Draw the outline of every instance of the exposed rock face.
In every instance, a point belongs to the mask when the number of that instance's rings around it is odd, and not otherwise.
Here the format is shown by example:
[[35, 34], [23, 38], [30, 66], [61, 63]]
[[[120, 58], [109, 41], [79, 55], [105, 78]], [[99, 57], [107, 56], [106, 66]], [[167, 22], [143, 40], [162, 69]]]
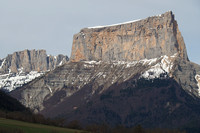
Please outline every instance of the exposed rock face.
[[83, 60], [88, 60], [119, 61], [134, 61], [143, 59], [147, 58], [148, 59], [156, 58], [165, 55], [170, 56], [178, 53], [182, 59], [188, 60], [188, 59], [184, 42], [180, 32], [176, 21], [171, 11], [170, 11], [158, 16], [150, 17], [146, 19], [135, 21], [137, 22], [124, 23], [117, 25], [92, 27], [83, 29], [77, 34], [74, 35], [73, 42], [72, 51], [70, 60], [75, 62]]
[[200, 101], [199, 99], [200, 95], [198, 86], [199, 82], [200, 66], [189, 61], [187, 55], [184, 42], [172, 12], [171, 12], [130, 23], [124, 23], [119, 25], [88, 28], [81, 30], [81, 32], [75, 35], [72, 48], [71, 61], [53, 70], [23, 86], [9, 93], [21, 102], [35, 111], [43, 114], [48, 117], [57, 117], [59, 116], [68, 120], [73, 120], [77, 119], [84, 123], [95, 124], [93, 123], [104, 122], [111, 124], [124, 124], [128, 126], [141, 124], [147, 127], [182, 127], [192, 121], [200, 121], [200, 114], [199, 109]]
[[172, 72], [172, 76], [181, 86], [184, 90], [190, 94], [194, 95], [198, 97], [200, 97], [199, 88], [197, 85], [198, 81], [196, 79], [196, 75], [199, 75], [200, 73], [200, 65], [198, 65], [194, 63], [187, 61], [182, 60], [181, 58], [177, 58], [175, 62], [174, 63], [174, 67], [172, 71], [170, 72]]
[[66, 56], [61, 55], [55, 56], [47, 56], [46, 51], [44, 50], [23, 50], [25, 51], [15, 52], [7, 56], [6, 58], [1, 61], [0, 74], [4, 74], [10, 72], [8, 71], [15, 73], [19, 72], [19, 69], [23, 68], [23, 72], [38, 71], [45, 71], [54, 69], [57, 66], [61, 63], [62, 64], [63, 64], [68, 61], [68, 57]]
[[54, 56], [48, 55], [48, 57], [45, 50], [23, 50], [25, 51], [16, 52], [7, 56], [7, 57], [0, 61], [0, 89], [3, 89], [7, 91], [11, 91], [16, 88], [21, 86], [24, 84], [29, 82], [37, 77], [41, 76], [41, 75], [50, 70], [54, 69], [58, 66], [62, 65], [68, 61], [68, 57], [63, 55]]

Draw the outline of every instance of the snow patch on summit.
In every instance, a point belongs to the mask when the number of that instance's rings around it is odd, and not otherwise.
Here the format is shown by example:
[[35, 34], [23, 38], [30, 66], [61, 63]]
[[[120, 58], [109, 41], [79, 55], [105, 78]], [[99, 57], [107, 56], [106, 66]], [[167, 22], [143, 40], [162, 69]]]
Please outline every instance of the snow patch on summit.
[[122, 25], [136, 22], [142, 20], [140, 19], [136, 19], [138, 20], [129, 21], [121, 23], [114, 24], [110, 25], [96, 26], [92, 27], [88, 27], [88, 29], [102, 28], [114, 26]]
[[[140, 21], [141, 20], [143, 19], [137, 19], [135, 20], [129, 21], [121, 23], [119, 23], [108, 25], [96, 26], [92, 27], [88, 27], [86, 28], [90, 29], [102, 28], [115, 26], [121, 25], [128, 24]], [[162, 14], [158, 14], [160, 15], [156, 15], [155, 17], [162, 17]], [[172, 11], [167, 11], [170, 12]], [[153, 15], [152, 17], [154, 17]]]

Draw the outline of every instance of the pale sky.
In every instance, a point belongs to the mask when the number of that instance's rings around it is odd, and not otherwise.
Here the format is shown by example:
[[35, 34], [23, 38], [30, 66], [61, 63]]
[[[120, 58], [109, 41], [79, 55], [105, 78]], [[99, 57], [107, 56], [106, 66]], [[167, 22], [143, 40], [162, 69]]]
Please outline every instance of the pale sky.
[[100, 25], [107, 25], [129, 21], [137, 19], [143, 19], [152, 16], [164, 13], [167, 11], [172, 10], [175, 15], [175, 18], [178, 22], [178, 24], [186, 45], [189, 59], [194, 62], [200, 64], [200, 0], [0, 0], [0, 58], [5, 58], [7, 54], [11, 54], [16, 51], [21, 51], [25, 49], [43, 49], [47, 50], [47, 54], [57, 55], [58, 54], [62, 54], [70, 56], [73, 37], [73, 34], [78, 33], [82, 28]]

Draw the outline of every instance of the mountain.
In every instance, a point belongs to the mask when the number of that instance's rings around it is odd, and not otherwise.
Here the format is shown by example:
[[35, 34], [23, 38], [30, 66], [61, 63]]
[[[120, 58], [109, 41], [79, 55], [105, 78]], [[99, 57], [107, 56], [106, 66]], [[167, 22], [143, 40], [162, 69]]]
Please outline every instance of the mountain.
[[123, 124], [127, 126], [131, 126], [140, 124], [145, 127], [179, 128], [190, 125], [190, 123], [195, 123], [194, 126], [198, 127], [200, 120], [200, 93], [199, 89], [200, 79], [200, 66], [189, 61], [186, 48], [173, 13], [170, 11], [163, 14], [136, 21], [127, 22], [113, 25], [92, 27], [82, 29], [79, 33], [74, 35], [72, 50], [70, 61], [65, 64], [60, 66], [25, 85], [11, 92], [10, 95], [18, 99], [21, 103], [35, 111], [41, 113], [47, 117], [58, 117], [65, 118], [68, 122], [72, 120], [79, 120], [82, 124], [105, 123], [112, 125]]
[[56, 67], [65, 63], [68, 61], [68, 57], [63, 55], [62, 55], [55, 56], [47, 55], [45, 50], [23, 50], [25, 51], [14, 52], [13, 54], [9, 54], [5, 59], [0, 60], [0, 89], [5, 89], [3, 90], [11, 91], [16, 88], [23, 85], [24, 84], [29, 82], [37, 77], [41, 76], [43, 74], [48, 71], [55, 69]]

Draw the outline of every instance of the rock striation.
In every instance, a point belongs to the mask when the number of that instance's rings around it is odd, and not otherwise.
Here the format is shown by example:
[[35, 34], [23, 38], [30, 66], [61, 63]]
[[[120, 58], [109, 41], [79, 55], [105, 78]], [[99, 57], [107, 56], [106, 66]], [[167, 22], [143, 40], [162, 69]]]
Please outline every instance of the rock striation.
[[159, 57], [164, 55], [171, 56], [178, 53], [180, 57], [185, 60], [188, 60], [186, 49], [183, 38], [178, 28], [178, 25], [174, 17], [173, 13], [170, 11], [161, 15], [150, 17], [140, 20], [118, 24], [106, 26], [102, 26], [92, 27], [82, 29], [79, 33], [75, 34], [73, 38], [72, 52], [71, 54], [70, 61], [74, 61], [76, 62], [84, 60], [93, 60], [100, 61], [98, 60], [107, 61], [134, 61], [144, 59], [150, 59]]
[[[35, 112], [39, 112], [43, 110], [48, 108], [49, 101], [55, 100], [55, 106], [59, 103], [75, 94], [83, 88], [89, 84], [91, 84], [91, 90], [84, 96], [86, 100], [91, 98], [89, 97], [96, 93], [102, 93], [109, 88], [112, 84], [124, 82], [130, 78], [140, 74], [141, 72], [145, 72], [145, 70], [153, 65], [157, 64], [161, 60], [167, 60], [163, 57], [159, 58], [161, 59], [143, 60], [130, 63], [124, 62], [115, 62], [109, 63], [92, 61], [80, 62], [69, 62], [66, 64], [55, 69], [55, 70], [48, 73], [43, 76], [43, 77], [33, 81], [30, 83], [22, 87], [24, 89], [18, 89], [13, 92], [13, 96], [21, 101], [25, 106], [29, 107], [35, 111]], [[154, 76], [161, 76], [159, 75], [166, 72], [163, 71]], [[164, 64], [160, 66], [160, 70], [163, 66], [168, 64]], [[57, 98], [55, 99], [54, 98], [57, 94]]]

